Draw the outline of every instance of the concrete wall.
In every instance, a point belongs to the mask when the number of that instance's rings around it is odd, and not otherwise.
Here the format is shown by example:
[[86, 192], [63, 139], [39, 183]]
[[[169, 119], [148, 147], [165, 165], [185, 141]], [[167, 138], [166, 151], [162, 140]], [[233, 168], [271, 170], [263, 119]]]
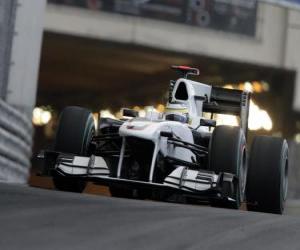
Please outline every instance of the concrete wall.
[[3, 98], [6, 96], [8, 80], [10, 66], [11, 48], [12, 41], [14, 34], [15, 17], [15, 13], [17, 5], [17, 1], [15, 0], [10, 1], [0, 0], [0, 57], [0, 97]]
[[[69, 7], [52, 5], [47, 5], [45, 28], [46, 30], [61, 33], [69, 34], [128, 43], [132, 43], [147, 46], [164, 49], [184, 52], [244, 62], [290, 69], [300, 70], [300, 50], [298, 49], [299, 39], [298, 25], [300, 18], [300, 11], [295, 11], [276, 5], [264, 2], [260, 2], [258, 6], [257, 33], [255, 38], [251, 38], [234, 34], [210, 30], [179, 24], [136, 17], [126, 16]], [[297, 77], [297, 89], [296, 87], [294, 106], [296, 110], [300, 111], [300, 77]]]
[[250, 62], [255, 62], [263, 64], [281, 65], [282, 41], [281, 37], [284, 32], [285, 25], [284, 23], [285, 17], [280, 7], [271, 5], [267, 7], [265, 4], [260, 4], [258, 12], [257, 27], [258, 31], [255, 39], [234, 34], [203, 29], [196, 27], [161, 21], [136, 17], [124, 16], [116, 14], [97, 12], [69, 7], [52, 5], [48, 5], [46, 15], [46, 30], [79, 35], [89, 37], [132, 43], [165, 49], [218, 57]]
[[13, 1], [0, 0], [0, 80], [1, 91], [0, 108], [0, 181], [26, 183], [29, 174], [33, 128], [31, 120], [32, 112], [35, 102], [40, 51], [43, 28], [43, 17], [45, 9], [46, 0], [19, 0]]
[[297, 83], [295, 88], [294, 97], [294, 106], [299, 112], [300, 110], [300, 9], [299, 11], [293, 10], [288, 10], [287, 19], [288, 24], [287, 27], [286, 32], [287, 34], [286, 38], [285, 55], [284, 61], [287, 68], [293, 69], [297, 71], [296, 80]]
[[25, 111], [31, 117], [31, 113], [34, 106], [36, 98], [37, 80], [39, 67], [41, 43], [42, 37], [44, 14], [45, 12], [46, 0], [18, 0], [18, 6], [16, 14], [16, 18], [14, 32], [15, 35], [12, 43], [11, 66], [9, 72], [6, 100], [8, 103]]

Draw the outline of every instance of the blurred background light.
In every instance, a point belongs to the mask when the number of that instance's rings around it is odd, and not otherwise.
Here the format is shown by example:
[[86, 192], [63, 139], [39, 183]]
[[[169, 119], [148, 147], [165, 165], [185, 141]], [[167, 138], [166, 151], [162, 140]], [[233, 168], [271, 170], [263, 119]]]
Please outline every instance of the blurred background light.
[[296, 133], [298, 134], [295, 134], [294, 139], [294, 141], [298, 144], [300, 144], [300, 133]]
[[218, 114], [217, 116], [216, 114], [216, 119], [218, 127], [220, 125], [237, 126], [239, 125], [238, 121], [236, 116], [232, 115], [228, 115]]
[[260, 109], [258, 105], [256, 105], [251, 99], [250, 104], [249, 117], [248, 122], [248, 126], [250, 130], [258, 130], [263, 129], [269, 131], [273, 128], [273, 124], [271, 119], [270, 116], [267, 111]]
[[[253, 100], [250, 100], [250, 105], [248, 122], [248, 126], [250, 130], [263, 130], [270, 131], [273, 127], [273, 123], [271, 118], [269, 114], [266, 110], [261, 109]], [[253, 81], [251, 82], [247, 81], [247, 82], [236, 84], [226, 84], [222, 87], [230, 89], [238, 89], [252, 93], [260, 93], [269, 91], [269, 83], [262, 81]], [[231, 115], [217, 115], [216, 119], [218, 125], [223, 125], [238, 126], [238, 121], [236, 117]]]
[[52, 116], [51, 112], [44, 107], [35, 107], [33, 111], [32, 121], [34, 125], [39, 126], [43, 126], [49, 123], [52, 118]]
[[116, 116], [112, 113], [111, 112], [111, 111], [107, 109], [108, 110], [101, 110], [100, 113], [100, 117], [103, 118], [107, 118], [116, 119]]
[[245, 82], [243, 88], [244, 91], [251, 92], [252, 94], [253, 90], [253, 87], [251, 83], [249, 82]]

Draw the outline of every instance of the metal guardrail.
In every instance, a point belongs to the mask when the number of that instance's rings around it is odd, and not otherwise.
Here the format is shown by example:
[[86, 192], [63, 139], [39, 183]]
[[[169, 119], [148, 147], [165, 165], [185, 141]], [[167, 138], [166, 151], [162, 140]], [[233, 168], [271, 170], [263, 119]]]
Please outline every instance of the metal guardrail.
[[0, 100], [0, 181], [26, 183], [29, 172], [31, 152], [32, 140], [33, 129], [31, 121], [28, 116], [24, 114], [15, 108], [6, 103], [2, 100]]

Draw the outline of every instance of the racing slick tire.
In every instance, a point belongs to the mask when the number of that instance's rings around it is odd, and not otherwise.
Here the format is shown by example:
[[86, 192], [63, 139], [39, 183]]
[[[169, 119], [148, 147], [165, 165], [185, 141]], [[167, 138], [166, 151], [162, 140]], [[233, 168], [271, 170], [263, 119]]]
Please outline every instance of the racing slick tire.
[[247, 204], [248, 210], [268, 213], [283, 214], [285, 203], [287, 197], [288, 183], [288, 145], [285, 139], [265, 136], [258, 136], [254, 138], [251, 149], [249, 165], [249, 169], [246, 192]]
[[221, 126], [217, 126], [214, 130], [210, 141], [209, 150], [209, 169], [217, 173], [224, 172], [233, 174], [238, 178], [234, 180], [233, 187], [233, 193], [230, 185], [224, 185], [222, 188], [223, 193], [225, 196], [229, 195], [236, 201], [229, 201], [224, 199], [220, 200], [219, 199], [211, 200], [211, 205], [217, 207], [223, 207], [235, 209], [239, 209], [244, 199], [245, 190], [247, 177], [247, 160], [246, 141], [245, 136], [243, 130], [239, 127]]
[[[92, 137], [95, 132], [95, 126], [93, 117], [91, 112], [89, 110], [79, 107], [71, 106], [65, 108], [62, 112], [60, 116], [54, 145], [54, 150], [58, 152], [75, 154], [76, 155], [86, 156], [90, 155], [89, 149], [90, 141]], [[56, 189], [63, 191], [75, 192], [82, 193], [86, 186], [86, 181], [73, 177], [67, 177], [63, 176], [56, 172], [54, 172], [53, 177], [53, 182]]]

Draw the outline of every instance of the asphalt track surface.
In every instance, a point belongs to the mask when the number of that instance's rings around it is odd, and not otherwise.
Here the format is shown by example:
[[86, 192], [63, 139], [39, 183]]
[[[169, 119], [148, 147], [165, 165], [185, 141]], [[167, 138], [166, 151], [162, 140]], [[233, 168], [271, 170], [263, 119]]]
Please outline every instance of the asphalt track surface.
[[148, 201], [142, 201], [112, 198], [97, 195], [75, 194], [8, 184], [0, 184], [0, 250], [27, 249], [33, 250], [49, 249], [54, 250], [100, 249], [232, 249], [252, 249], [278, 249], [282, 250], [300, 249], [300, 218], [287, 216], [282, 216], [242, 211], [235, 211], [224, 209], [214, 209], [210, 207], [173, 204]]

